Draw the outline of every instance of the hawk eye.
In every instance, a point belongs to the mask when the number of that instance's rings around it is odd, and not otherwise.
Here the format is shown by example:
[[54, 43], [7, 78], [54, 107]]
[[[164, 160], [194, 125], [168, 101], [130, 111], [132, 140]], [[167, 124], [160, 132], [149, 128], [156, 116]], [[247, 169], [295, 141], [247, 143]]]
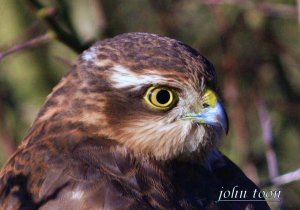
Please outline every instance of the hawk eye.
[[155, 86], [151, 86], [146, 92], [144, 96], [144, 99], [148, 105], [149, 105], [153, 108], [155, 108], [161, 110], [166, 110], [170, 109], [174, 105], [177, 100], [177, 96], [174, 90], [171, 89], [167, 87]]

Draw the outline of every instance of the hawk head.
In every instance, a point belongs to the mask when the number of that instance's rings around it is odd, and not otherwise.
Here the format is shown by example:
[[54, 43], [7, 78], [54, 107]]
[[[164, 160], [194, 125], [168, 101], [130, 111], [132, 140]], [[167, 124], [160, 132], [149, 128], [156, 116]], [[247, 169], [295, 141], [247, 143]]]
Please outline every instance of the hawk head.
[[94, 136], [104, 137], [116, 142], [130, 149], [137, 155], [148, 155], [157, 159], [165, 160], [180, 156], [189, 156], [194, 155], [203, 156], [215, 146], [222, 132], [228, 130], [228, 122], [226, 113], [216, 92], [216, 77], [213, 65], [195, 50], [179, 41], [165, 37], [161, 37], [157, 35], [144, 33], [128, 33], [98, 42], [83, 53], [69, 74], [57, 85], [49, 96], [35, 123], [43, 123], [47, 121], [53, 123], [62, 121], [64, 129], [82, 133], [86, 136]]

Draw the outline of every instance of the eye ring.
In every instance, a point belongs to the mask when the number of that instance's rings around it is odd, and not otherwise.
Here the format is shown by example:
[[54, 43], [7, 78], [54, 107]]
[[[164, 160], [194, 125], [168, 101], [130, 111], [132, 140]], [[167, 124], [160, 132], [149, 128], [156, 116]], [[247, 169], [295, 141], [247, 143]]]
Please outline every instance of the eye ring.
[[145, 99], [146, 104], [153, 108], [160, 110], [168, 110], [174, 106], [178, 99], [176, 92], [172, 89], [168, 87], [160, 86], [151, 86], [146, 92], [144, 96], [144, 101]]

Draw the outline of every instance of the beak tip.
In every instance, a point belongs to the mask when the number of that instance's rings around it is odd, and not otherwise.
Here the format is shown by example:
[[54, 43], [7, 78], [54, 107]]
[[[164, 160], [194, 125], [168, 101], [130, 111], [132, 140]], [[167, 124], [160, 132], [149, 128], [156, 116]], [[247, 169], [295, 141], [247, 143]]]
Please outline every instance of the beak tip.
[[225, 134], [227, 137], [229, 130], [229, 128], [226, 128], [225, 130]]
[[224, 115], [225, 119], [225, 123], [226, 125], [224, 129], [226, 135], [228, 135], [229, 129], [229, 122], [227, 114], [225, 111], [224, 109], [224, 111], [225, 115], [224, 113], [225, 117]]

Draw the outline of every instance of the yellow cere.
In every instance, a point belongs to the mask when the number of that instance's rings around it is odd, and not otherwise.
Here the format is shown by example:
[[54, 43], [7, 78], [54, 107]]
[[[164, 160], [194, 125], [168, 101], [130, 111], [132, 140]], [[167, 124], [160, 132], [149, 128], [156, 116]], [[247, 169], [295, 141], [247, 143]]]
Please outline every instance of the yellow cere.
[[204, 102], [208, 104], [209, 106], [214, 107], [217, 105], [218, 99], [215, 92], [209, 89], [207, 89], [204, 95]]
[[167, 110], [171, 108], [174, 104], [175, 103], [177, 98], [175, 93], [174, 90], [171, 89], [167, 87], [161, 86], [151, 86], [146, 92], [144, 96], [144, 101], [145, 99], [146, 104], [153, 108], [160, 110]]

